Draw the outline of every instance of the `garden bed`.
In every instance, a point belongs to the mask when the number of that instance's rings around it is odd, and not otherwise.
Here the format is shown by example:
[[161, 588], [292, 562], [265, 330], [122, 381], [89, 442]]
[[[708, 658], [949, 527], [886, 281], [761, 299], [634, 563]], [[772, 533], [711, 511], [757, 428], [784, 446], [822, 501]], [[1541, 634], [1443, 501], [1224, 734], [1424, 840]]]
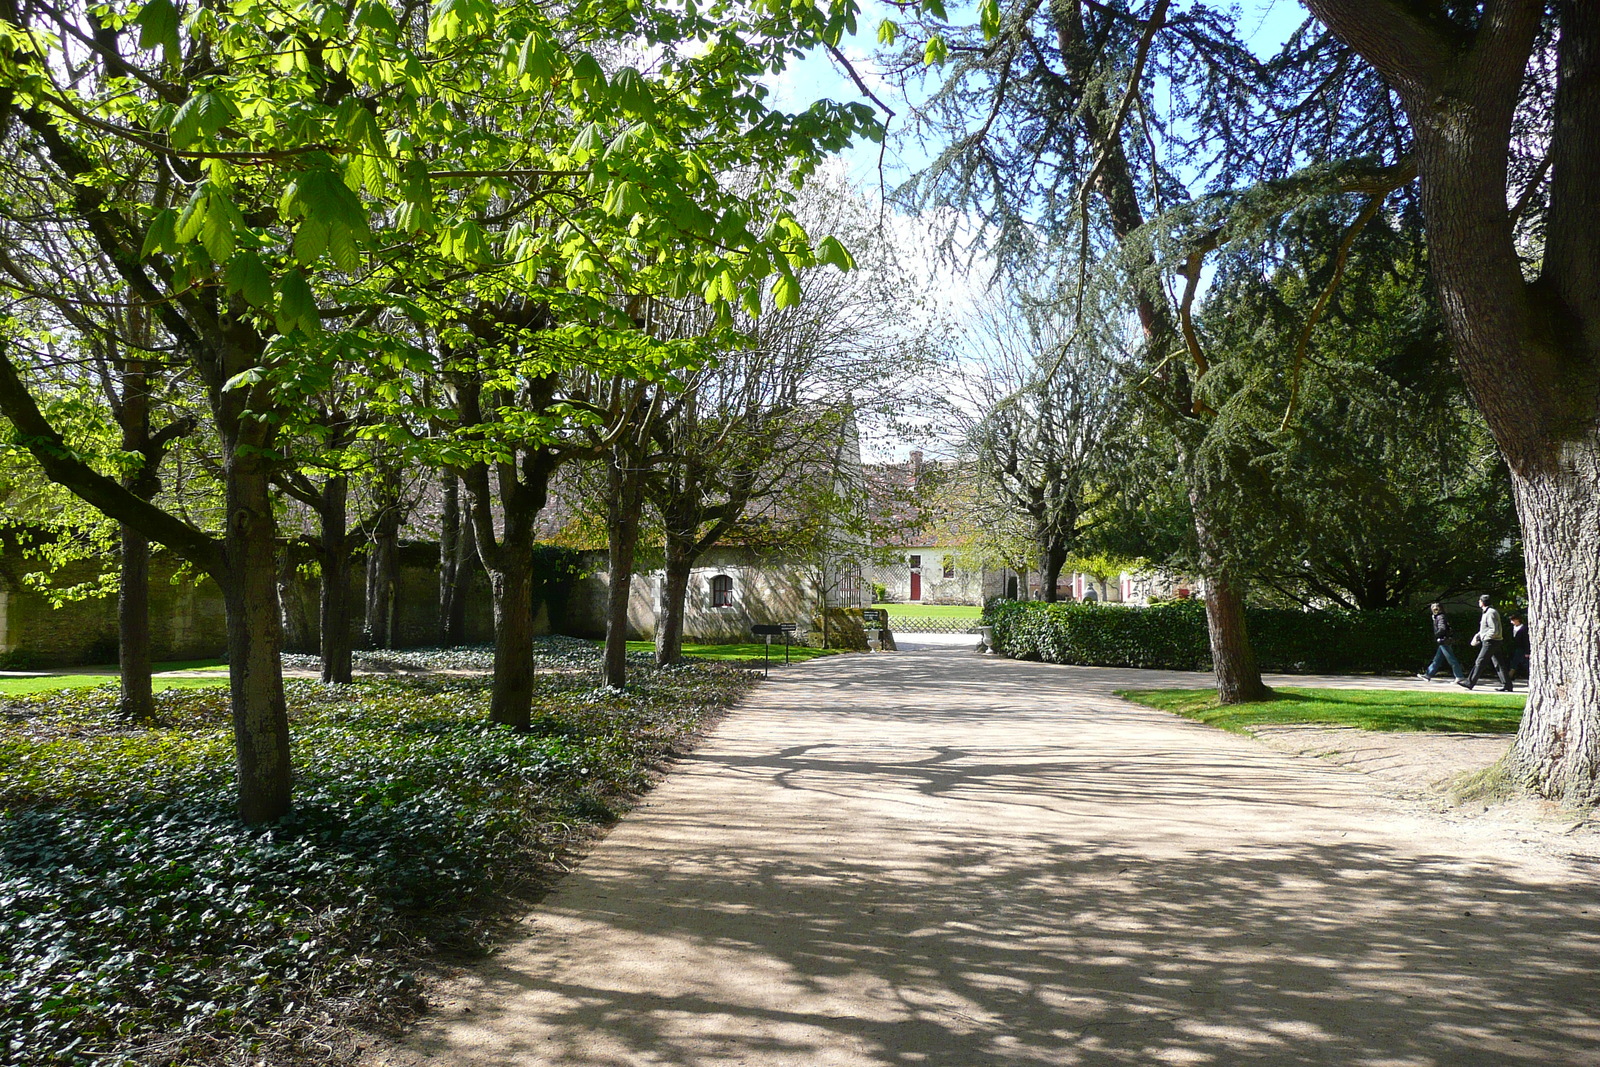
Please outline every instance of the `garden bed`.
[[[402, 1018], [413, 1008], [417, 973], [440, 951], [478, 951], [511, 893], [526, 899], [560, 869], [561, 858], [628, 807], [662, 765], [755, 683], [753, 673], [714, 664], [655, 671], [637, 661], [627, 690], [600, 689], [592, 651], [562, 646], [538, 677], [533, 731], [520, 734], [488, 724], [488, 679], [468, 677], [389, 677], [333, 688], [306, 681], [288, 682], [296, 772], [296, 811], [274, 828], [245, 829], [232, 812], [233, 757], [226, 689], [174, 690], [157, 696], [158, 721], [137, 727], [118, 720], [114, 686], [12, 698], [0, 709], [0, 1061], [36, 1064], [329, 1063], [342, 1055], [327, 1033], [363, 1019]], [[442, 653], [425, 657], [436, 670], [471, 668]]]

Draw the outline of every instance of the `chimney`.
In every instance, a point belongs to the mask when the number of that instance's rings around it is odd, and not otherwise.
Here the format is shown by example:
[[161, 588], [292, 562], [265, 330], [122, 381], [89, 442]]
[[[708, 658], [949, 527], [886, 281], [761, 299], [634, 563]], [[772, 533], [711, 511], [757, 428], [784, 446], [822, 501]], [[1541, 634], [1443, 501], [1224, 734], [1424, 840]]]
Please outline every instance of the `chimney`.
[[910, 452], [909, 465], [912, 485], [915, 486], [919, 480], [923, 462], [923, 452], [919, 449], [915, 449]]

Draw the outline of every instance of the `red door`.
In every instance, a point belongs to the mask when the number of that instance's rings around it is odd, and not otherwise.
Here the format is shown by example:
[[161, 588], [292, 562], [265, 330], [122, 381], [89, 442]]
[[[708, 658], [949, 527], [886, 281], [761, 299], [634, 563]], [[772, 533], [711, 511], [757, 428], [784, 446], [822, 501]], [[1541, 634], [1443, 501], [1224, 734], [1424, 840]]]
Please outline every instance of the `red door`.
[[909, 599], [914, 602], [919, 602], [921, 598], [921, 579], [920, 556], [910, 556], [910, 588]]

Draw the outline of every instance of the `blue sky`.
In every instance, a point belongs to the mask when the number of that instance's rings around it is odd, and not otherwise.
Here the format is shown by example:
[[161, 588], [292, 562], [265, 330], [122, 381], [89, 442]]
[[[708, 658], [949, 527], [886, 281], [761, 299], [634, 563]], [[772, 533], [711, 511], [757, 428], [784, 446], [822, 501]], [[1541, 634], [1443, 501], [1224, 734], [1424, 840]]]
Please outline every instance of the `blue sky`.
[[[872, 0], [863, 0], [863, 11], [856, 36], [846, 41], [841, 50], [850, 57], [859, 74], [869, 81], [875, 92], [898, 113], [891, 125], [891, 143], [882, 151], [883, 179], [892, 188], [928, 161], [926, 148], [898, 134], [905, 130], [905, 114], [913, 105], [888, 84], [877, 78], [873, 61], [878, 25], [891, 9]], [[793, 66], [773, 83], [777, 107], [797, 111], [820, 99], [859, 100], [863, 98], [851, 79], [826, 54], [814, 53]], [[1270, 55], [1307, 16], [1300, 0], [1246, 0], [1236, 6], [1239, 27], [1260, 56]], [[852, 178], [869, 188], [879, 181], [880, 146], [866, 144], [845, 153]], [[949, 4], [953, 12], [968, 5]]]

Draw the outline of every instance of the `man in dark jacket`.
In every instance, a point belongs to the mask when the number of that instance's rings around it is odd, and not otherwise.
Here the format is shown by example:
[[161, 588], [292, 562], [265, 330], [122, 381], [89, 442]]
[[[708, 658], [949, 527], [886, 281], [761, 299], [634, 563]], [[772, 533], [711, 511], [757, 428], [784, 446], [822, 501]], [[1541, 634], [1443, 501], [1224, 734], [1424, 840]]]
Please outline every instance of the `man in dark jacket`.
[[1436, 643], [1436, 652], [1432, 661], [1424, 673], [1418, 676], [1432, 683], [1442, 665], [1448, 664], [1456, 680], [1461, 681], [1464, 677], [1464, 672], [1453, 650], [1455, 636], [1440, 603], [1432, 603], [1430, 607], [1433, 631]]

